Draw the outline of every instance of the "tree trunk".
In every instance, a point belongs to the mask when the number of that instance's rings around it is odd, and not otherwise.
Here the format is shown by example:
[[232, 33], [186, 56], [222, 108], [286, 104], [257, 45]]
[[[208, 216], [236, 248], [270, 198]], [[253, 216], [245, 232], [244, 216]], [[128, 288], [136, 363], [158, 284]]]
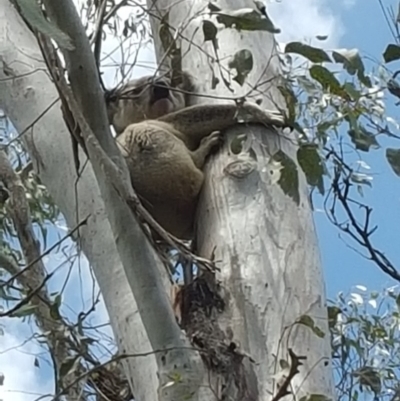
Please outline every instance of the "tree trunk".
[[[239, 156], [233, 156], [227, 144], [209, 164], [199, 212], [197, 246], [203, 256], [210, 257], [214, 249], [220, 272], [218, 276], [224, 290], [225, 309], [213, 322], [211, 337], [219, 336], [215, 342], [217, 349], [206, 348], [205, 359], [210, 358], [209, 351], [217, 351], [213, 357], [218, 369], [210, 367], [206, 375], [200, 375], [187, 385], [185, 375], [172, 375], [169, 383], [164, 382], [169, 366], [161, 372], [164, 385], [159, 393], [160, 357], [127, 358], [126, 368], [136, 400], [204, 400], [227, 397], [237, 400], [280, 399], [293, 385], [297, 396], [319, 393], [333, 399], [332, 377], [324, 291], [319, 258], [304, 177], [300, 175], [301, 202], [299, 207], [283, 193], [278, 185], [271, 182], [269, 157], [278, 147], [293, 156], [297, 148], [276, 134], [256, 125], [245, 128], [238, 126], [226, 133], [227, 143], [239, 132], [246, 132], [245, 150]], [[73, 164], [71, 142], [56, 101], [58, 95], [43, 67], [42, 57], [32, 34], [24, 25], [8, 0], [0, 0], [0, 104], [20, 133], [24, 132], [25, 141], [37, 172], [71, 227], [90, 215], [87, 225], [80, 230], [81, 246], [93, 266], [109, 313], [120, 351], [129, 354], [151, 351], [149, 338], [156, 334], [146, 332], [117, 250], [116, 244], [98, 187], [99, 174], [94, 175], [89, 163], [78, 181]], [[206, 9], [208, 1], [171, 2], [167, 0], [149, 1], [151, 12], [169, 10], [169, 22], [173, 27], [184, 26], [183, 36], [196, 44], [191, 46], [187, 40], [181, 40], [183, 55], [190, 47], [190, 54], [183, 59], [183, 66], [200, 78], [199, 91], [206, 94], [233, 97], [220, 81], [215, 91], [211, 89], [211, 72], [228, 77], [226, 60], [222, 63], [224, 68], [219, 70], [210, 44], [206, 42], [206, 52], [199, 50], [204, 46], [201, 19], [188, 20], [200, 10]], [[218, 32], [218, 60], [224, 60], [240, 49], [250, 49], [254, 57], [254, 66], [247, 81], [258, 87], [256, 98], [263, 98], [263, 107], [271, 108], [278, 96], [270, 77], [279, 77], [279, 65], [275, 53], [275, 45], [271, 35], [257, 32], [237, 32], [231, 28]], [[276, 355], [292, 364], [292, 369], [285, 372], [290, 382], [282, 380], [278, 390], [275, 381]], [[322, 340], [306, 326], [289, 327], [302, 315], [311, 316], [315, 323], [326, 335]], [[231, 10], [253, 6], [253, 2], [232, 1], [212, 3]], [[158, 59], [162, 53], [157, 22], [153, 21]], [[234, 95], [243, 95], [250, 88], [246, 83], [242, 89], [233, 83]], [[295, 355], [304, 355], [308, 359], [292, 379], [299, 362]], [[174, 390], [177, 386], [188, 392], [183, 394]], [[232, 172], [241, 173], [242, 179], [235, 178]], [[198, 380], [203, 380], [203, 386], [198, 387]], [[310, 327], [310, 320], [302, 319]], [[295, 353], [288, 356], [291, 347]], [[257, 362], [252, 363], [246, 354]]]
[[[243, 352], [255, 360], [256, 364], [244, 363], [244, 383], [221, 382], [213, 388], [219, 394], [224, 391], [221, 386], [232, 386], [228, 393], [238, 400], [243, 386], [248, 391], [242, 399], [265, 400], [277, 394], [277, 381], [281, 386], [279, 360], [283, 359], [291, 364], [290, 349], [298, 356], [307, 357], [291, 382], [291, 390], [298, 397], [314, 394], [323, 394], [329, 398], [334, 398], [330, 345], [324, 285], [321, 268], [321, 263], [305, 178], [298, 164], [300, 201], [299, 205], [286, 195], [273, 179], [271, 157], [277, 150], [282, 150], [297, 162], [295, 134], [282, 133], [254, 124], [237, 126], [225, 132], [225, 146], [209, 162], [206, 168], [206, 178], [198, 211], [197, 248], [201, 256], [210, 258], [213, 254], [220, 270], [217, 275], [225, 294], [226, 308], [218, 318], [218, 326], [224, 333], [226, 341], [235, 343]], [[205, 42], [201, 17], [208, 18], [208, 1], [196, 0], [176, 3], [170, 0], [158, 0], [153, 14], [163, 17], [167, 11], [172, 35], [178, 39], [181, 49], [183, 69], [194, 72], [199, 93], [208, 97], [197, 97], [197, 103], [219, 103], [218, 98], [237, 98], [251, 92], [250, 99], [262, 99], [262, 106], [266, 108], [284, 107], [277, 88], [281, 78], [275, 40], [271, 33], [258, 31], [238, 31], [233, 28], [220, 29], [216, 37], [218, 44], [217, 57], [211, 40]], [[228, 64], [234, 54], [244, 48], [252, 52], [254, 65], [242, 88], [232, 79], [236, 70], [229, 70]], [[255, 8], [254, 2], [249, 0], [222, 0], [211, 3], [224, 11], [232, 11], [247, 8]], [[160, 18], [151, 18], [158, 60], [164, 60], [163, 40], [157, 33], [160, 29]], [[241, 134], [246, 136], [241, 153], [233, 154], [231, 144], [232, 140]], [[221, 78], [221, 72], [230, 83], [235, 92], [228, 90]], [[216, 87], [212, 89], [213, 73], [220, 80]], [[319, 328], [325, 335], [322, 339], [319, 335]], [[304, 324], [293, 325], [300, 319]]]
[[[46, 71], [42, 56], [35, 39], [8, 0], [0, 0], [0, 101], [0, 105], [19, 133], [24, 133], [23, 137], [36, 171], [65, 218], [69, 227], [74, 228], [81, 221], [90, 216], [86, 225], [79, 230], [79, 242], [95, 273], [107, 308], [120, 353], [131, 355], [151, 351], [150, 344], [118, 254], [111, 228], [91, 165], [87, 164], [82, 175], [78, 180], [74, 165], [70, 135], [64, 123], [57, 98], [58, 94]], [[135, 396], [140, 400], [153, 400], [157, 398], [158, 379], [157, 374], [157, 367], [154, 355], [143, 357], [125, 359], [125, 365]], [[81, 166], [85, 161], [84, 153], [80, 154]]]

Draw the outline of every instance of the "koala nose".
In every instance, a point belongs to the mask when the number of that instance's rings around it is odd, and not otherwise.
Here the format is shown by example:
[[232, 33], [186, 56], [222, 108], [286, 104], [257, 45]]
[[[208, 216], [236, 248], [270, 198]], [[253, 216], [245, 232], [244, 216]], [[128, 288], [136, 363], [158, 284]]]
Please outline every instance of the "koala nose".
[[158, 81], [154, 84], [153, 89], [153, 96], [155, 101], [158, 100], [167, 98], [169, 95], [169, 88], [165, 82], [163, 81]]

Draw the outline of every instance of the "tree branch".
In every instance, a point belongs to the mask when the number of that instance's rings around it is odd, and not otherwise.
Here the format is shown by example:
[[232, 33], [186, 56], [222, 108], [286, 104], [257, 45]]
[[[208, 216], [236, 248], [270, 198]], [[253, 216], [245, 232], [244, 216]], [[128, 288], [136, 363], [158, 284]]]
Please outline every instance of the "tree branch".
[[[107, 179], [102, 161], [98, 159], [95, 142], [89, 140], [86, 145], [107, 211], [119, 254], [139, 309], [140, 314], [152, 347], [156, 349], [174, 346], [177, 350], [163, 356], [157, 355], [162, 391], [170, 393], [173, 398], [177, 399], [188, 391], [187, 385], [193, 389], [193, 383], [199, 382], [199, 358], [183, 348], [186, 342], [181, 336], [181, 331], [176, 322], [171, 305], [160, 277], [160, 261], [151, 247], [137, 221], [113, 185]], [[73, 51], [63, 50], [73, 94], [94, 137], [108, 157], [117, 167], [121, 174], [119, 178], [127, 185], [130, 194], [134, 194], [130, 181], [127, 166], [110, 132], [103, 94], [100, 89], [96, 65], [89, 42], [74, 5], [72, 1], [44, 0], [46, 11], [50, 17], [71, 39], [75, 47]], [[167, 388], [163, 385], [169, 382], [174, 372], [184, 376], [185, 380]]]
[[[114, 168], [107, 171], [112, 172], [129, 187], [129, 192], [133, 195], [133, 190], [130, 184], [128, 169], [110, 132], [103, 95], [100, 89], [96, 65], [88, 40], [74, 5], [70, 0], [62, 2], [50, 0], [45, 0], [45, 4], [47, 13], [54, 21], [73, 41], [76, 50], [63, 52], [67, 67], [73, 94], [87, 123], [87, 127], [81, 126], [81, 130], [87, 132], [86, 127], [93, 133], [93, 139], [86, 142], [90, 159], [104, 199], [115, 238], [118, 238], [117, 245], [126, 272], [152, 345], [156, 348], [160, 348], [165, 345], [166, 338], [177, 346], [182, 345], [180, 339], [180, 331], [176, 324], [166, 293], [162, 285], [157, 267], [158, 262], [138, 223], [110, 182], [113, 178], [104, 176], [105, 168], [104, 164], [105, 160], [110, 160], [109, 167], [114, 163]], [[99, 160], [98, 156], [97, 140], [108, 158]], [[161, 333], [159, 329], [160, 321], [165, 332]], [[138, 246], [132, 248], [132, 242]], [[156, 313], [158, 322], [154, 319]]]
[[300, 357], [296, 355], [290, 347], [288, 351], [290, 358], [290, 366], [288, 374], [284, 378], [277, 392], [270, 401], [278, 401], [287, 395], [291, 394], [289, 388], [295, 375], [299, 373], [299, 368], [302, 364], [301, 360], [305, 360], [307, 358], [303, 356]]
[[[372, 209], [366, 205], [350, 198], [350, 190], [353, 185], [351, 181], [353, 170], [345, 163], [343, 159], [337, 152], [332, 149], [327, 156], [333, 155], [337, 164], [331, 186], [333, 197], [332, 205], [329, 209], [325, 206], [328, 218], [339, 230], [348, 235], [358, 244], [367, 251], [368, 255], [362, 255], [373, 262], [385, 273], [400, 283], [400, 273], [389, 259], [379, 250], [374, 247], [370, 238], [376, 230], [378, 226], [370, 227]], [[348, 218], [347, 222], [340, 222], [336, 215], [337, 202], [341, 205]], [[353, 211], [351, 205], [355, 205], [364, 212], [364, 221], [359, 223]]]

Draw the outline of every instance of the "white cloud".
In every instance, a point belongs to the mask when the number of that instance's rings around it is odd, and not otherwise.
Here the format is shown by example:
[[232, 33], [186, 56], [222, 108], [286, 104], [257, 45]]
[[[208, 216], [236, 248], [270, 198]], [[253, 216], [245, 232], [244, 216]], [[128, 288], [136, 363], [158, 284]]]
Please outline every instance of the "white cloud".
[[[336, 14], [329, 0], [263, 0], [267, 5], [268, 12], [275, 25], [281, 29], [281, 33], [276, 36], [277, 42], [302, 41], [326, 48], [333, 48], [338, 47], [340, 40], [344, 33], [344, 28], [337, 10], [341, 9], [345, 10], [355, 5], [356, 0], [340, 0], [336, 6]], [[120, 74], [116, 75], [116, 65], [121, 62], [122, 57], [120, 49], [123, 27], [120, 23], [120, 33], [117, 39], [108, 34], [108, 39], [103, 45], [102, 50], [103, 56], [112, 52], [112, 57], [103, 63], [103, 78], [107, 87], [113, 87], [121, 78]], [[126, 42], [123, 46], [125, 55], [129, 47], [131, 56], [127, 64], [135, 59], [135, 65], [130, 74], [131, 78], [154, 73], [156, 66], [154, 51], [152, 43], [148, 42], [139, 50], [137, 58], [132, 48], [134, 44]], [[118, 16], [123, 20], [137, 18], [137, 7], [122, 7], [118, 12]], [[317, 40], [315, 36], [329, 36], [325, 41]], [[73, 0], [80, 4], [83, 0]]]
[[[276, 26], [280, 28], [281, 32], [277, 37], [278, 42], [302, 41], [324, 47], [337, 47], [344, 31], [339, 15], [335, 15], [327, 0], [282, 0], [278, 2], [269, 3], [267, 6], [268, 13]], [[320, 41], [315, 38], [317, 35], [328, 36], [328, 40]], [[348, 2], [354, 0], [342, 0]]]
[[346, 9], [347, 9], [351, 8], [355, 6], [357, 0], [343, 0], [343, 4]]
[[[43, 349], [36, 343], [32, 341], [26, 342], [28, 335], [25, 324], [20, 320], [7, 318], [2, 321], [5, 328], [5, 333], [1, 336], [0, 347], [0, 372], [4, 377], [4, 384], [0, 388], [0, 400], [5, 401], [32, 401], [46, 394], [50, 394], [53, 390], [52, 384], [46, 379], [50, 375], [43, 375], [41, 371], [41, 367], [35, 367], [35, 356], [39, 354], [43, 354]], [[38, 366], [48, 367], [44, 361], [41, 365], [40, 361]], [[43, 398], [44, 401], [49, 398]]]
[[[281, 29], [281, 33], [275, 37], [279, 43], [285, 43], [291, 41], [301, 41], [325, 48], [335, 48], [339, 46], [340, 40], [344, 33], [344, 29], [339, 13], [335, 12], [328, 0], [279, 0], [273, 1], [266, 1], [268, 13], [276, 26]], [[153, 45], [149, 42], [139, 51], [136, 64], [130, 76], [135, 77], [153, 73], [156, 66]], [[103, 68], [104, 73], [103, 77], [107, 86], [112, 87], [121, 78], [115, 76], [115, 67], [113, 68]], [[120, 46], [118, 40], [109, 36], [109, 40], [103, 45], [103, 53], [106, 54]], [[132, 7], [124, 7], [119, 12], [119, 16], [126, 20], [129, 17], [134, 17], [136, 13]], [[355, 4], [356, 0], [342, 0], [336, 6], [336, 10], [340, 9], [347, 9], [351, 7]], [[121, 62], [121, 51], [115, 51], [112, 59], [116, 62]], [[316, 39], [316, 36], [327, 36], [328, 38], [323, 41]]]

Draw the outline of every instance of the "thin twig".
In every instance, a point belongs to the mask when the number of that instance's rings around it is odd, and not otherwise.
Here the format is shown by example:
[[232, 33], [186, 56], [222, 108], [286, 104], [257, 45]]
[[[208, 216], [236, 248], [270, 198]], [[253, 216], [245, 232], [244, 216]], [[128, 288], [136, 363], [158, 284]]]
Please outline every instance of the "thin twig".
[[299, 372], [299, 367], [303, 365], [301, 361], [307, 358], [304, 356], [297, 356], [290, 347], [288, 351], [291, 361], [289, 371], [287, 375], [285, 376], [283, 381], [280, 385], [278, 390], [271, 400], [272, 401], [278, 401], [287, 395], [292, 394], [289, 388], [293, 379]]

